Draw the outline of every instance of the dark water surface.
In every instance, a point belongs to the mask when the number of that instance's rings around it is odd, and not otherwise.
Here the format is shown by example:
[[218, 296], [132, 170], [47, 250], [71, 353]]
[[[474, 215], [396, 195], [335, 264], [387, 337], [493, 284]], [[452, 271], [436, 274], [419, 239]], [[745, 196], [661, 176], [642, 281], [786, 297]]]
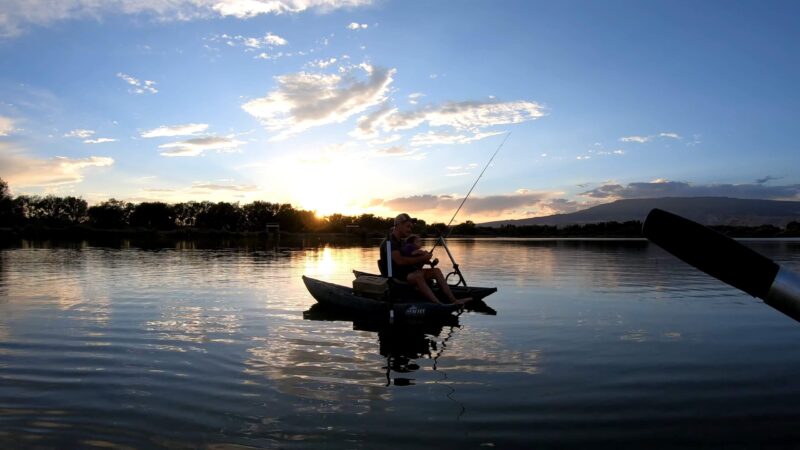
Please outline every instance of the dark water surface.
[[[314, 303], [301, 282], [301, 274], [350, 285], [352, 268], [374, 270], [375, 247], [307, 247], [276, 252], [266, 248], [198, 249], [189, 244], [164, 249], [61, 247], [32, 243], [0, 250], [0, 448], [162, 447], [167, 448], [369, 448], [386, 447], [445, 448], [797, 448], [800, 444], [800, 325], [752, 298], [689, 267], [644, 241], [538, 240], [451, 241], [450, 245], [470, 284], [496, 286], [500, 291], [487, 299], [498, 315], [464, 313], [453, 322], [418, 328], [377, 328], [305, 313]], [[800, 241], [745, 241], [747, 245], [800, 272]]]

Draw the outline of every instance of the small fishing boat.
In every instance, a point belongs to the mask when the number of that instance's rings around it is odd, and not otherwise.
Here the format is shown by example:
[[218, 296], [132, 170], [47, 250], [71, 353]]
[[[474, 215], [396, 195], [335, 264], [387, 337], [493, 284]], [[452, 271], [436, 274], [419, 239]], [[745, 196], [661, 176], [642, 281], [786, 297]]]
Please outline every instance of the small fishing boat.
[[396, 289], [381, 295], [374, 295], [356, 292], [353, 288], [303, 276], [303, 281], [309, 292], [320, 304], [350, 312], [362, 314], [382, 314], [388, 317], [391, 310], [393, 318], [415, 318], [419, 319], [445, 316], [461, 311], [465, 305], [457, 304], [440, 304], [427, 301], [420, 295], [408, 289]]

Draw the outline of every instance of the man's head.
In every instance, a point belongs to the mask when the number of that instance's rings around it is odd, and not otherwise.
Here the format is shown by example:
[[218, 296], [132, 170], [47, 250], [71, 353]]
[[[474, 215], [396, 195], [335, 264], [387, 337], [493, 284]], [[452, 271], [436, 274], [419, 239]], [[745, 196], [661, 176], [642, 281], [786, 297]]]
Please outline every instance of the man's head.
[[397, 215], [394, 222], [395, 224], [395, 230], [399, 237], [404, 238], [411, 234], [411, 230], [415, 221], [416, 220], [405, 213], [400, 213], [402, 214]]

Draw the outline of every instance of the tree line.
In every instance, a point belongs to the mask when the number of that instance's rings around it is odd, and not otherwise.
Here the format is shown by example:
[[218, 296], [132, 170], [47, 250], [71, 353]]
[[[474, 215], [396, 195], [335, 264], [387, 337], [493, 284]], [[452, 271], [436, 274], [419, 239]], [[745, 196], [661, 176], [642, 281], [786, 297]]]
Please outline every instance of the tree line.
[[[192, 230], [208, 230], [237, 233], [246, 232], [265, 232], [269, 225], [277, 225], [280, 231], [295, 233], [311, 232], [326, 233], [344, 233], [352, 230], [361, 235], [386, 233], [393, 224], [393, 219], [367, 214], [352, 216], [337, 214], [320, 217], [313, 211], [297, 209], [290, 204], [260, 201], [244, 204], [225, 202], [193, 201], [170, 204], [162, 202], [149, 202], [135, 203], [112, 199], [90, 207], [83, 198], [73, 197], [23, 195], [12, 197], [7, 183], [0, 178], [0, 228], [23, 228], [30, 227], [50, 229], [85, 227], [98, 230], [159, 231]], [[452, 227], [449, 236], [508, 237], [640, 237], [642, 225], [640, 221], [594, 223], [559, 227], [543, 225], [480, 227], [470, 220]], [[800, 236], [800, 222], [791, 222], [784, 229], [770, 225], [755, 227], [738, 227], [724, 226], [714, 227], [720, 232], [735, 237], [765, 237]], [[437, 236], [447, 232], [447, 225], [440, 222], [428, 224], [419, 219], [414, 231], [425, 236]]]

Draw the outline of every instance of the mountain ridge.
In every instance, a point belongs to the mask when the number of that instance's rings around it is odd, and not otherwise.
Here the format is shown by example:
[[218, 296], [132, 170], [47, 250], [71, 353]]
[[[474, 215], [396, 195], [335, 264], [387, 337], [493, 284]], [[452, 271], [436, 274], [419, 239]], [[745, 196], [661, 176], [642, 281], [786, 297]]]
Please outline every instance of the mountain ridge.
[[733, 198], [729, 197], [660, 197], [662, 198], [625, 199], [599, 205], [572, 213], [522, 219], [504, 220], [487, 222], [476, 225], [486, 227], [542, 225], [557, 226], [578, 225], [603, 222], [623, 222], [635, 220], [643, 221], [651, 209], [658, 208], [666, 210], [706, 225], [755, 226], [767, 224], [782, 227], [793, 221], [800, 221], [800, 201], [787, 201]]

